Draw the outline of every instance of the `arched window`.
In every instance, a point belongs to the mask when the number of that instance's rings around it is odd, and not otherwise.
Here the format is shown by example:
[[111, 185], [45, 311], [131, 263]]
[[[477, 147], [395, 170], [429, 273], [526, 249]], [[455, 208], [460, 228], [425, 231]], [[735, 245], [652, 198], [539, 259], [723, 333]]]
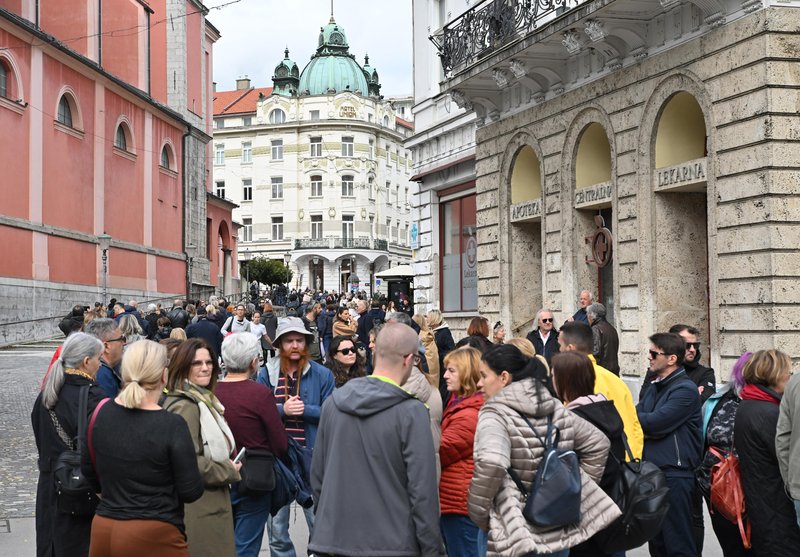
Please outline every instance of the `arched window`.
[[269, 122], [272, 124], [280, 124], [285, 123], [286, 115], [284, 111], [280, 108], [276, 108], [270, 113], [269, 118]]
[[384, 127], [389, 127], [389, 118], [388, 116], [384, 116], [383, 119], [383, 123]]
[[127, 139], [125, 131], [123, 124], [119, 124], [116, 131], [114, 146], [120, 150], [127, 151]]
[[170, 152], [168, 146], [164, 145], [161, 152], [160, 161], [160, 166], [166, 169], [171, 169], [171, 161]]
[[57, 121], [62, 124], [68, 127], [73, 128], [73, 118], [72, 109], [68, 98], [66, 94], [61, 97], [58, 107]]
[[4, 62], [0, 61], [0, 96], [8, 99], [8, 77], [9, 71]]

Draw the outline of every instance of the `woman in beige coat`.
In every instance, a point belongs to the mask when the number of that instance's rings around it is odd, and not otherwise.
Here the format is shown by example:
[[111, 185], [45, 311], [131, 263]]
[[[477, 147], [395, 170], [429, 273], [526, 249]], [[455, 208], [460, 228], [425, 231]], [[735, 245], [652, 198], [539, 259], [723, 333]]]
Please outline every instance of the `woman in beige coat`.
[[203, 479], [204, 491], [202, 497], [193, 503], [184, 505], [186, 533], [190, 557], [235, 557], [234, 526], [229, 484], [239, 481], [241, 463], [234, 464], [231, 459], [235, 446], [233, 436], [223, 417], [224, 408], [214, 394], [219, 368], [218, 362], [209, 345], [202, 339], [190, 339], [183, 342], [175, 351], [170, 360], [168, 371], [167, 395], [162, 405], [168, 411], [182, 416], [187, 422], [193, 441], [199, 469]]
[[420, 327], [419, 336], [425, 350], [425, 358], [428, 365], [428, 372], [427, 377], [432, 386], [439, 387], [440, 363], [439, 352], [436, 343], [434, 335], [428, 327], [426, 315], [417, 314], [412, 317], [413, 321]]
[[[495, 345], [483, 354], [480, 371], [481, 379], [479, 384], [488, 399], [480, 411], [474, 446], [474, 472], [468, 495], [468, 510], [471, 519], [488, 534], [488, 556], [521, 557], [540, 555], [566, 556], [570, 548], [584, 541], [613, 522], [621, 514], [618, 506], [596, 485], [603, 473], [609, 449], [609, 440], [594, 426], [564, 409], [563, 405], [551, 395], [545, 384], [547, 372], [537, 359], [527, 358], [513, 345]], [[546, 436], [547, 416], [551, 414], [553, 423], [560, 431], [559, 448], [575, 450], [580, 459], [582, 481], [580, 522], [566, 527], [544, 531], [529, 523], [522, 515], [524, 504], [523, 496], [507, 472], [507, 468], [512, 467], [521, 478], [524, 485], [529, 489], [543, 454], [543, 448], [520, 413], [531, 421], [540, 437]]]

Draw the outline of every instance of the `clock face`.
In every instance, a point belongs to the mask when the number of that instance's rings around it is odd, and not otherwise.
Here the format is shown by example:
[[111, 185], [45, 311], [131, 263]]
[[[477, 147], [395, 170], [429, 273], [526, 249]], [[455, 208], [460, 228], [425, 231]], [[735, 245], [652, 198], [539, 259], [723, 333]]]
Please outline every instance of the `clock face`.
[[334, 45], [343, 45], [344, 43], [344, 38], [342, 34], [337, 32], [332, 32], [330, 38], [330, 43]]
[[281, 66], [276, 72], [276, 76], [279, 77], [286, 77], [288, 73], [287, 69], [283, 66]]

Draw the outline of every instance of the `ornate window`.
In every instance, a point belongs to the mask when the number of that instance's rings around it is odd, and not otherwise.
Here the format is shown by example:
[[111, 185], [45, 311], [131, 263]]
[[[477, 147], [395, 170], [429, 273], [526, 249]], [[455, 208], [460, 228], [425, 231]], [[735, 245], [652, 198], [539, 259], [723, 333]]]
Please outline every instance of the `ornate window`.
[[167, 169], [172, 169], [172, 158], [170, 150], [168, 145], [164, 145], [161, 151], [160, 160], [160, 167]]
[[0, 96], [8, 99], [9, 86], [9, 71], [6, 65], [3, 61], [0, 61]]
[[269, 115], [269, 123], [274, 124], [280, 124], [285, 123], [286, 119], [286, 115], [284, 111], [279, 108], [275, 108]]
[[342, 197], [354, 197], [354, 179], [352, 175], [344, 175], [342, 178]]
[[310, 180], [311, 182], [311, 192], [310, 197], [322, 197], [322, 175], [312, 175]]
[[64, 94], [59, 101], [57, 119], [58, 122], [68, 127], [73, 128], [73, 119], [72, 108], [70, 104], [69, 100], [66, 94]]
[[322, 157], [322, 137], [310, 137], [310, 157]]
[[115, 147], [123, 151], [128, 151], [128, 138], [129, 134], [124, 123], [120, 123], [117, 127], [114, 144]]

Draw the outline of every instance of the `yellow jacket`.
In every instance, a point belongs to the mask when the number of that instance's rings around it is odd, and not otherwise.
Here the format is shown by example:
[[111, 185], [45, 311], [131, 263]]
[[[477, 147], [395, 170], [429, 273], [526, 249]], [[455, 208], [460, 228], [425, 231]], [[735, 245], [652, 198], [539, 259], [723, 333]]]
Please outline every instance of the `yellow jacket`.
[[593, 355], [589, 354], [589, 358], [593, 364], [596, 377], [595, 386], [595, 394], [600, 393], [613, 402], [624, 424], [624, 431], [631, 449], [635, 458], [641, 458], [643, 449], [643, 433], [632, 398], [631, 392], [627, 385], [616, 375], [602, 366], [598, 365]]

